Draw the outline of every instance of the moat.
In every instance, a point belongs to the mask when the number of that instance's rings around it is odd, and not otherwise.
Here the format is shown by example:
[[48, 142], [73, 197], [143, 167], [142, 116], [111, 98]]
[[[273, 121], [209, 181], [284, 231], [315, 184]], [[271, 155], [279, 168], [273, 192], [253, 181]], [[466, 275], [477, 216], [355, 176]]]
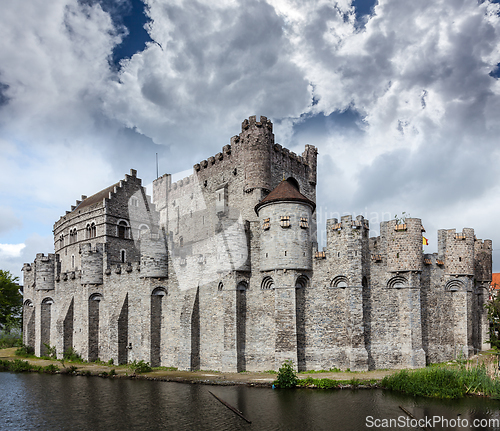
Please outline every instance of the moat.
[[[267, 430], [367, 430], [367, 416], [376, 419], [395, 419], [408, 417], [398, 406], [403, 406], [417, 418], [437, 416], [451, 421], [456, 419], [467, 420], [469, 424], [477, 420], [500, 419], [500, 402], [484, 398], [468, 398], [460, 400], [435, 400], [412, 397], [378, 389], [372, 390], [276, 390], [243, 386], [213, 386], [139, 380], [117, 379], [106, 379], [95, 377], [74, 377], [63, 375], [49, 375], [30, 373], [17, 374], [0, 372], [0, 402], [1, 408], [0, 429], [5, 430], [160, 430], [227, 430], [244, 429]], [[211, 396], [209, 390], [241, 411], [252, 423], [248, 424]], [[493, 427], [471, 427], [464, 428], [437, 426], [431, 429], [500, 429]], [[411, 427], [384, 428], [387, 429], [417, 429]]]

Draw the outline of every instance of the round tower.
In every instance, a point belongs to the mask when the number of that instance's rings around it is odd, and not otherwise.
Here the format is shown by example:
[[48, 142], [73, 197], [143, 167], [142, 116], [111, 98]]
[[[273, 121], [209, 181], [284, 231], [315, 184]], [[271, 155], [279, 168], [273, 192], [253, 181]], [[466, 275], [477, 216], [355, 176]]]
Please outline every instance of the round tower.
[[168, 277], [168, 254], [165, 237], [163, 231], [161, 230], [156, 235], [149, 232], [141, 234], [140, 244], [141, 256], [141, 263], [140, 265], [141, 277], [157, 277], [164, 278]]
[[255, 206], [255, 210], [259, 218], [261, 228], [260, 243], [260, 271], [279, 269], [312, 270], [311, 220], [316, 205], [300, 193], [290, 180], [282, 181], [265, 199]]
[[237, 144], [237, 150], [245, 171], [245, 190], [250, 191], [254, 189], [259, 189], [269, 191], [272, 183], [271, 176], [271, 153], [274, 143], [274, 135], [272, 131], [272, 122], [262, 115], [258, 123], [255, 116], [250, 116], [248, 120], [244, 120], [242, 124], [242, 131], [239, 136]]
[[94, 250], [89, 242], [88, 244], [83, 244], [81, 248], [81, 266], [82, 270], [81, 279], [81, 284], [93, 284], [97, 285], [103, 283], [103, 244], [96, 244]]
[[35, 280], [36, 290], [50, 290], [54, 289], [56, 254], [49, 254], [46, 256], [42, 253], [36, 254], [35, 265]]

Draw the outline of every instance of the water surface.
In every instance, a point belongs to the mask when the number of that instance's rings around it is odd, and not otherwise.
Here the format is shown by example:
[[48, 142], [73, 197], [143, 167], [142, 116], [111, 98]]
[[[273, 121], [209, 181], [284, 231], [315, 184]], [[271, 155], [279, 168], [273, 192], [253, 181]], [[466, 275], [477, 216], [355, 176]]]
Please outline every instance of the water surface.
[[[92, 377], [38, 374], [34, 373], [17, 374], [0, 372], [0, 430], [9, 430], [176, 430], [367, 430], [367, 416], [377, 419], [395, 419], [408, 416], [399, 409], [400, 404], [418, 418], [437, 416], [449, 419], [463, 418], [472, 423], [473, 419], [500, 419], [500, 402], [483, 398], [469, 398], [461, 400], [435, 400], [412, 397], [381, 390], [334, 390], [330, 391], [301, 389], [288, 391], [240, 386], [214, 386], [140, 380], [110, 379]], [[211, 396], [209, 390], [241, 411], [253, 424], [248, 424]], [[495, 427], [463, 428], [438, 426], [432, 429], [500, 429]], [[414, 427], [379, 428], [380, 429], [419, 429]]]

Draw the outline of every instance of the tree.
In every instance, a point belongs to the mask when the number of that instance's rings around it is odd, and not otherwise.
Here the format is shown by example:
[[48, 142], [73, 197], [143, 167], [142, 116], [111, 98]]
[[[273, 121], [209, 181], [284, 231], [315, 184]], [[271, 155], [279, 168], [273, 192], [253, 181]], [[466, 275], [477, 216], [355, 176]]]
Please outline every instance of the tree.
[[10, 333], [11, 329], [18, 327], [20, 327], [22, 307], [22, 296], [19, 290], [19, 285], [17, 284], [18, 278], [13, 276], [7, 271], [0, 270], [0, 328], [5, 330]]
[[489, 334], [489, 339], [488, 341], [491, 345], [496, 351], [500, 351], [500, 295], [494, 295], [492, 299], [486, 304], [486, 308], [488, 311], [488, 319], [490, 323]]

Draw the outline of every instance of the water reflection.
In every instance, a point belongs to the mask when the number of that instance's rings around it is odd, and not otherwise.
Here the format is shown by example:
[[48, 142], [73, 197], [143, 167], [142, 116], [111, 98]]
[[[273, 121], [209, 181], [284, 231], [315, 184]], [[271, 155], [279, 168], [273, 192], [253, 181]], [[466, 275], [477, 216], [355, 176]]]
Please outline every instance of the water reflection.
[[[76, 377], [57, 375], [0, 373], [0, 430], [241, 430], [366, 430], [366, 416], [382, 419], [395, 419], [406, 416], [398, 407], [402, 404], [418, 418], [441, 416], [448, 419], [456, 419], [459, 414], [471, 424], [473, 419], [483, 419], [500, 418], [498, 401], [478, 398], [470, 398], [456, 401], [415, 398], [380, 390], [347, 390], [325, 391], [306, 390], [284, 391], [244, 387], [192, 385], [149, 381]], [[240, 410], [253, 424], [248, 424], [225, 407], [209, 394], [209, 390]], [[395, 427], [386, 429], [416, 429]], [[438, 427], [434, 429], [458, 429]]]

